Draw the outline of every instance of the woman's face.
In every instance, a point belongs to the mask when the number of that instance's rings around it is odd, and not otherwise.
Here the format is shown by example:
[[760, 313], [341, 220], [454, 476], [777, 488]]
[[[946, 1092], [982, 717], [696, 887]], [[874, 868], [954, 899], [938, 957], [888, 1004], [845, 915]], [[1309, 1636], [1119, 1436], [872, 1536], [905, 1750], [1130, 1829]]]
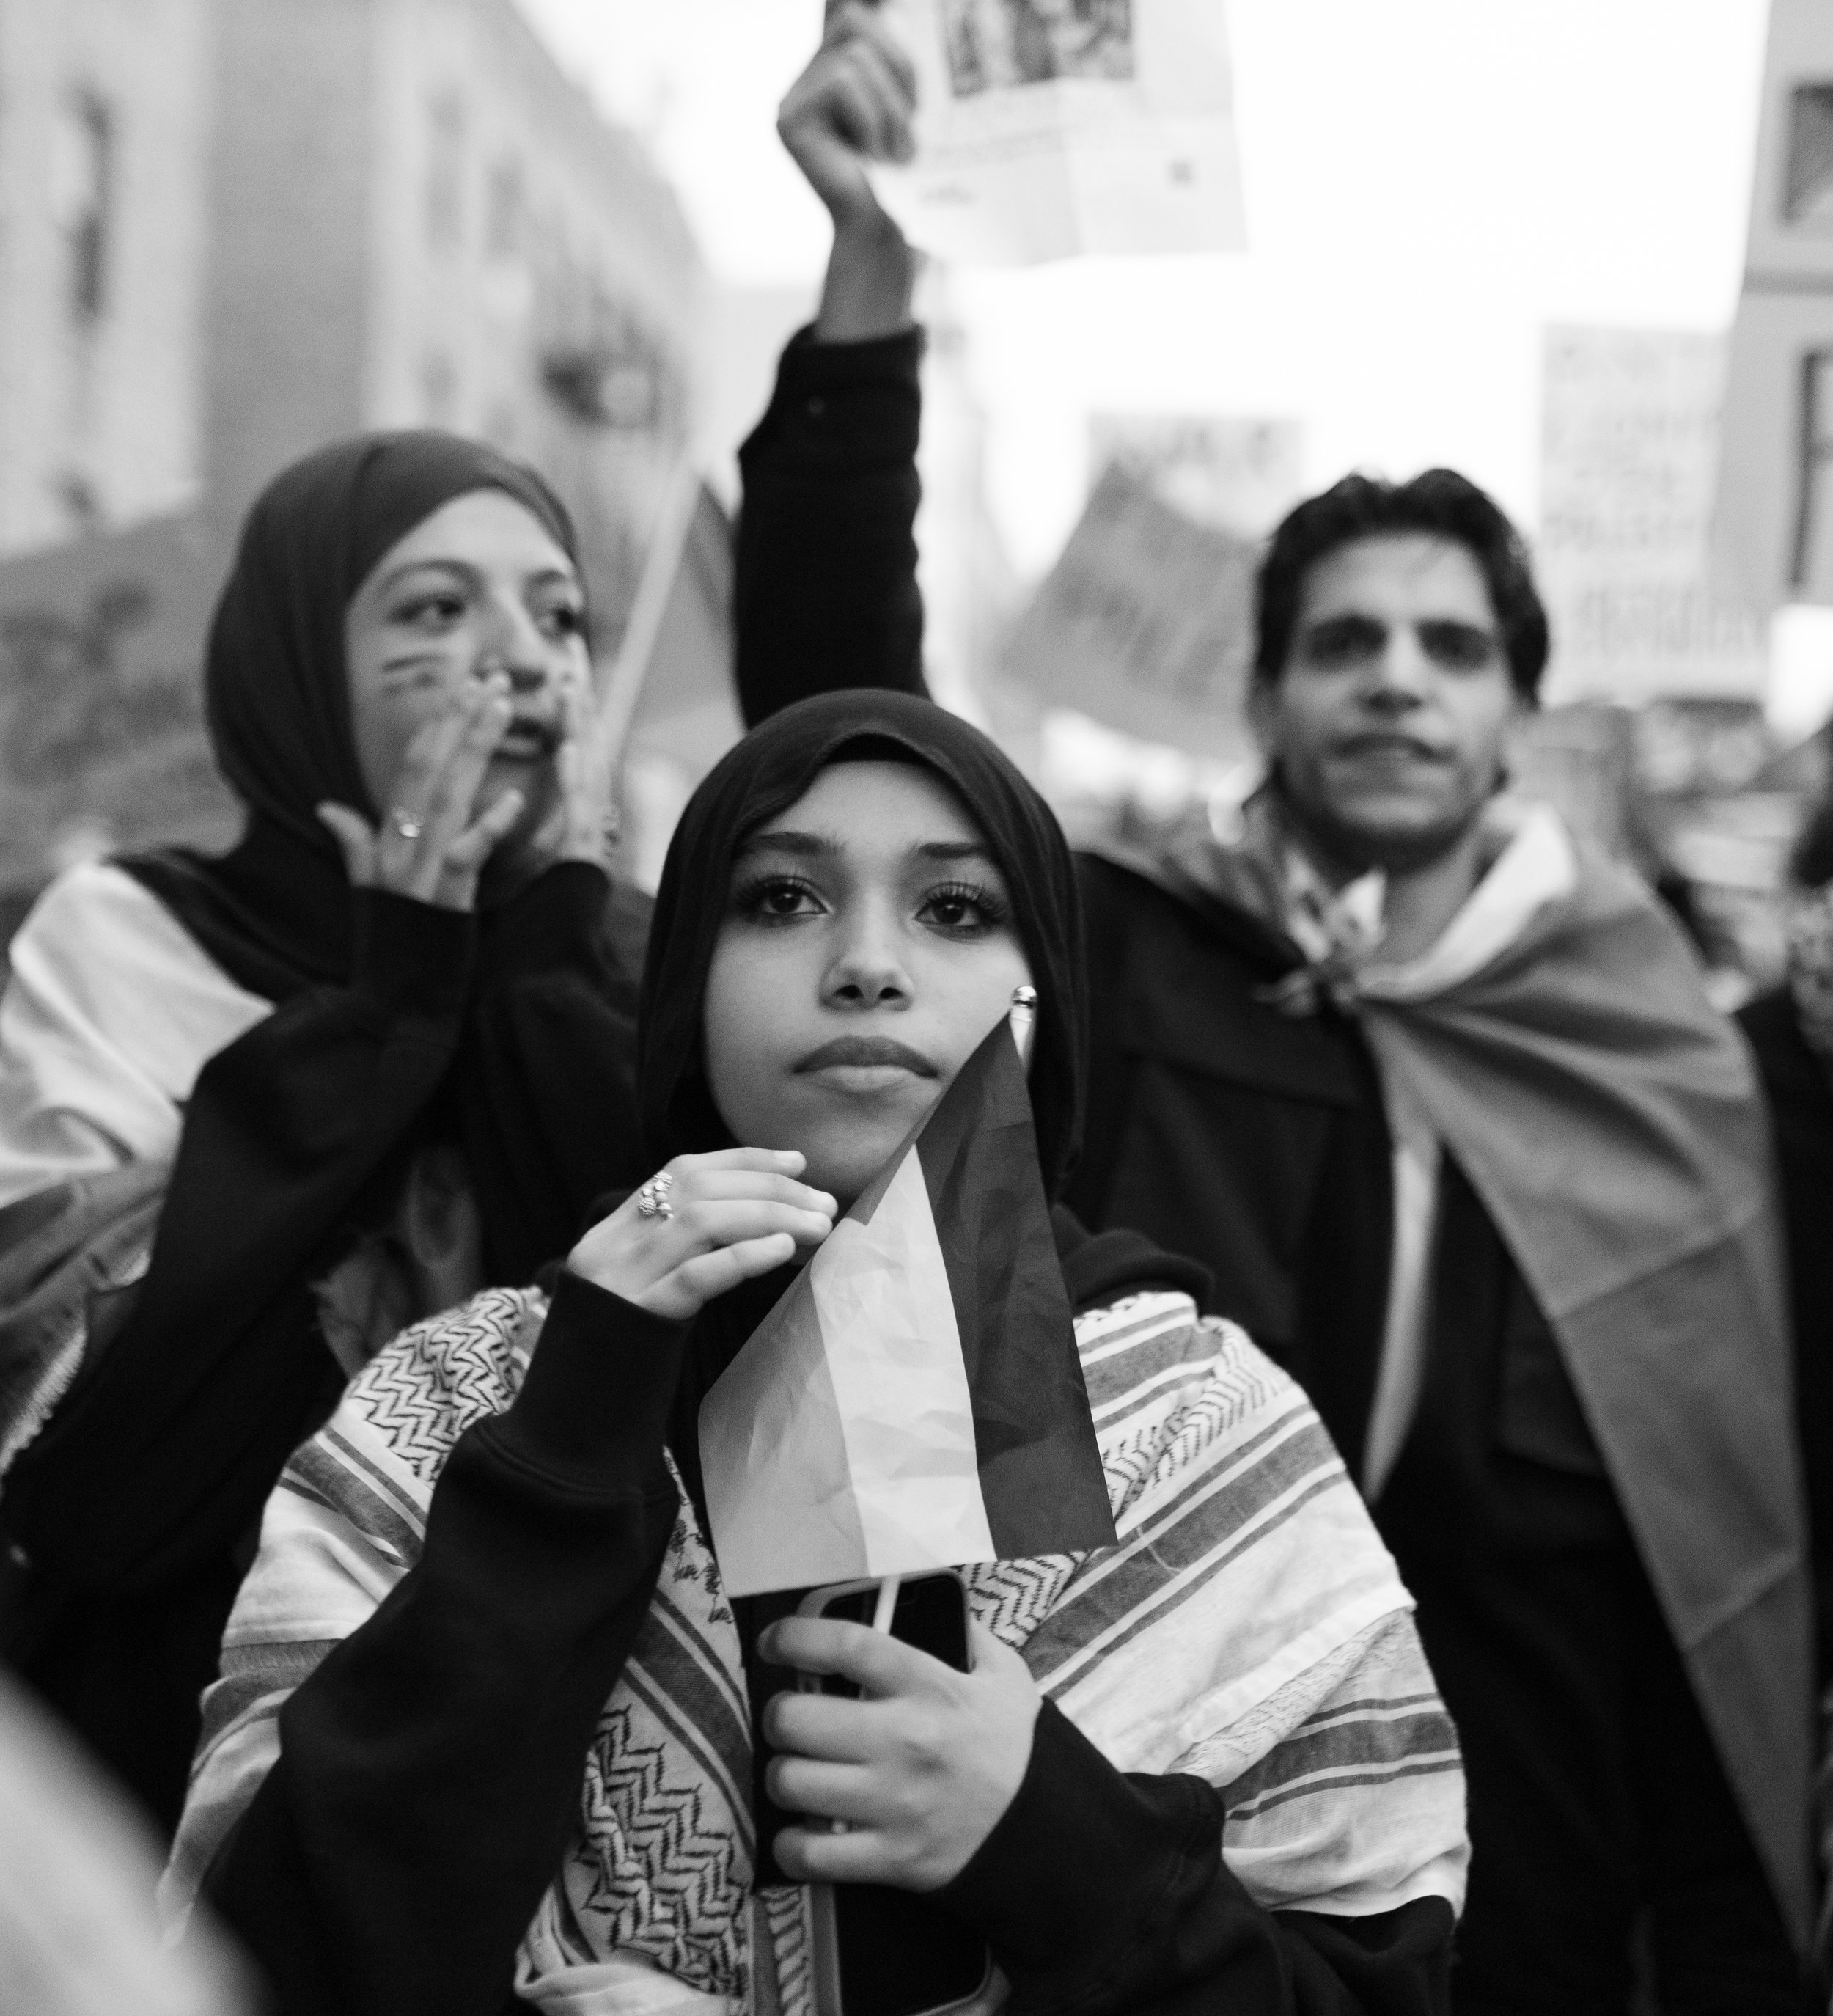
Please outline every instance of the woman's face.
[[1009, 892], [980, 834], [949, 789], [930, 772], [897, 762], [843, 761], [824, 770], [800, 800], [752, 837], [735, 862], [703, 1002], [705, 1052], [713, 1099], [736, 1142], [748, 1147], [800, 1149], [808, 1158], [803, 1179], [850, 1205], [1010, 1006], [1012, 989], [1032, 978], [1012, 919]]
[[500, 671], [506, 678], [514, 715], [477, 798], [478, 813], [509, 787], [522, 790], [527, 805], [508, 844], [537, 827], [555, 801], [555, 754], [562, 736], [566, 687], [589, 677], [583, 592], [574, 564], [536, 517], [505, 491], [483, 488], [455, 498], [415, 525], [379, 559], [350, 601], [345, 617], [345, 643], [354, 740], [361, 772], [375, 810], [386, 815], [404, 754], [417, 730], [451, 707], [470, 683]]

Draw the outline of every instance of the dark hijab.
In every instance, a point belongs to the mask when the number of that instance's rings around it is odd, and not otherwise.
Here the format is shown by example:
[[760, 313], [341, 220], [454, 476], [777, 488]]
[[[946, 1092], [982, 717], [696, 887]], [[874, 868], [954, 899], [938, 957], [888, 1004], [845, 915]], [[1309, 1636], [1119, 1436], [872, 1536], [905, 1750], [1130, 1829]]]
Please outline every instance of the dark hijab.
[[292, 465], [271, 484], [250, 510], [211, 626], [205, 671], [207, 721], [217, 764], [249, 816], [243, 842], [221, 859], [171, 848], [127, 857], [118, 864], [156, 895], [233, 980], [273, 1001], [348, 976], [350, 938], [350, 892], [340, 851], [314, 808], [329, 799], [377, 817], [358, 766], [348, 692], [343, 627], [349, 603], [381, 557], [415, 525], [455, 498], [482, 488], [501, 490], [522, 504], [575, 560], [574, 531], [565, 507], [538, 474], [483, 445], [438, 432], [372, 434], [330, 445]]
[[658, 892], [639, 1010], [638, 1096], [644, 1136], [655, 1161], [732, 1145], [705, 1080], [701, 1038], [703, 997], [735, 859], [747, 837], [800, 798], [826, 766], [842, 760], [893, 760], [925, 768], [946, 783], [980, 831], [1007, 883], [1017, 929], [1040, 999], [1030, 1075], [1040, 1160], [1049, 1194], [1059, 1193], [1078, 1149], [1085, 1067], [1086, 987], [1080, 909], [1069, 853], [1054, 812], [1002, 752], [982, 733], [929, 700], [897, 693], [855, 689], [799, 701], [751, 733], [717, 765], [691, 800], [671, 843]]

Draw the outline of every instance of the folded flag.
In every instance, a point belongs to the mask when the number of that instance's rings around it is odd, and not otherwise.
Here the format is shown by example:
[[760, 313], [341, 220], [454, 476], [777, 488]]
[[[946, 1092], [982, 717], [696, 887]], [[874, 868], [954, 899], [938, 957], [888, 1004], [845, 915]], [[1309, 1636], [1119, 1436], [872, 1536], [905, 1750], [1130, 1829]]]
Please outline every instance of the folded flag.
[[699, 1438], [714, 1550], [728, 1593], [739, 1595], [1115, 1545], [1115, 1531], [1039, 1167], [1028, 1090], [1015, 1042], [1002, 1019], [832, 1233], [708, 1394], [699, 1413]]

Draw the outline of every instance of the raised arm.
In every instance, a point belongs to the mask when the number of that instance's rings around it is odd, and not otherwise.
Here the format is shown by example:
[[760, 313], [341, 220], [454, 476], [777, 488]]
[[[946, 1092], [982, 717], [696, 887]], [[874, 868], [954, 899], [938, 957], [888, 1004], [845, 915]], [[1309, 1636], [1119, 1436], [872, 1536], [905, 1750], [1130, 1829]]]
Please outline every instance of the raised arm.
[[738, 535], [735, 597], [738, 695], [748, 725], [802, 697], [857, 685], [922, 693], [922, 607], [916, 582], [920, 334], [910, 317], [916, 257], [872, 192], [864, 160], [908, 156], [913, 86], [908, 63], [884, 28], [877, 5], [849, 0], [829, 6], [821, 48], [782, 103], [781, 137], [834, 221], [834, 242], [817, 320], [785, 349], [770, 407], [739, 454], [745, 497]]

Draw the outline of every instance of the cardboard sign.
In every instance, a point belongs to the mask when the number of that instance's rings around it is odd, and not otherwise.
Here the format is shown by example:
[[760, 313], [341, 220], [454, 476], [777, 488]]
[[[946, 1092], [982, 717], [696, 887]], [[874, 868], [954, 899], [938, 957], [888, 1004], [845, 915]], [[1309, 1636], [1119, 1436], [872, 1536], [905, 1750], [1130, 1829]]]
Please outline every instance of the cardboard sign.
[[1536, 567], [1553, 628], [1548, 696], [1562, 700], [1590, 697], [1626, 704], [1669, 694], [1749, 695], [1761, 691], [1767, 667], [1767, 628], [1756, 613], [1714, 590], [1709, 531], [1724, 367], [1723, 341], [1709, 333], [1558, 327], [1547, 331], [1544, 357], [1542, 517]]
[[113, 847], [181, 842], [213, 848], [229, 844], [239, 829], [240, 815], [216, 772], [203, 725], [201, 668], [203, 643], [225, 567], [223, 558], [196, 521], [186, 517], [152, 521], [130, 530], [18, 558], [0, 566], [0, 890], [34, 889], [49, 878], [61, 850], [79, 827]]
[[1231, 78], [1220, 0], [885, 0], [885, 13], [918, 72], [917, 157], [908, 167], [875, 166], [872, 177], [881, 200], [912, 242], [943, 260], [1010, 266], [1075, 255], [1185, 253], [1238, 249], [1245, 243]]
[[1259, 553], [1254, 542], [1218, 528], [1198, 524], [1163, 502], [1141, 478], [1113, 464], [1098, 481], [1082, 518], [1019, 625], [1008, 652], [1007, 668], [1048, 704], [1077, 709], [1127, 733], [1229, 761], [1244, 760], [1253, 750], [1243, 713], [1252, 647], [1253, 578]]

